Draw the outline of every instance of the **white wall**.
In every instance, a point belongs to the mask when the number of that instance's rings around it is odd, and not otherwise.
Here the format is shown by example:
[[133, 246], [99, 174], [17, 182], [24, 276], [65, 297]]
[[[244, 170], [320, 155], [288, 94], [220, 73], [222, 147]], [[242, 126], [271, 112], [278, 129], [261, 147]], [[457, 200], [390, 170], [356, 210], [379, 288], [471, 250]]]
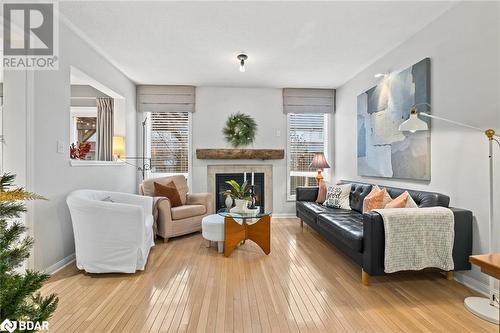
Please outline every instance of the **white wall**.
[[[357, 176], [356, 144], [357, 140], [356, 123], [356, 97], [379, 82], [372, 75], [380, 72], [395, 71], [405, 68], [426, 57], [431, 57], [431, 101], [433, 114], [483, 128], [493, 127], [500, 131], [500, 3], [460, 3], [414, 36], [365, 69], [337, 90], [337, 109], [335, 129], [336, 146], [335, 161], [335, 177], [339, 179], [358, 180], [386, 185], [441, 192], [451, 196], [451, 205], [471, 210], [474, 214], [473, 249], [474, 254], [487, 252], [488, 234], [488, 148], [486, 139], [482, 134], [433, 120], [431, 136], [431, 181], [427, 183]], [[457, 277], [469, 283], [486, 283], [486, 276], [475, 269]], [[497, 181], [496, 179], [497, 207], [500, 202], [500, 149], [495, 146]], [[497, 239], [496, 252], [500, 250], [498, 242], [500, 231], [500, 215], [498, 211], [495, 234]]]
[[[70, 135], [70, 66], [76, 67], [125, 98], [126, 108], [126, 144], [127, 154], [135, 155], [136, 133], [135, 85], [78, 36], [61, 23], [60, 27], [59, 56], [59, 71], [35, 71], [33, 95], [31, 99], [33, 104], [34, 136], [32, 144], [33, 162], [30, 166], [33, 179], [30, 189], [48, 198], [48, 202], [37, 202], [34, 208], [34, 219], [33, 223], [35, 240], [34, 265], [36, 269], [46, 269], [74, 253], [74, 245], [73, 234], [69, 212], [64, 199], [72, 190], [84, 188], [101, 189], [129, 192], [134, 192], [136, 188], [135, 169], [127, 166], [103, 167], [70, 167], [68, 152], [57, 153], [57, 141], [61, 139], [68, 147]], [[20, 124], [9, 123], [4, 126], [20, 126]], [[18, 172], [15, 168], [7, 171]]]
[[[195, 154], [195, 148], [230, 148], [229, 144], [225, 141], [222, 130], [229, 115], [237, 112], [241, 112], [251, 115], [258, 124], [258, 131], [252, 148], [269, 148], [286, 149], [286, 117], [283, 113], [282, 90], [266, 88], [233, 88], [211, 87], [196, 87], [196, 111], [193, 115], [193, 165], [192, 172], [193, 176], [192, 185], [194, 192], [207, 191], [207, 165], [222, 164], [273, 164], [273, 214], [295, 214], [295, 203], [286, 201], [286, 159], [265, 161], [248, 160], [217, 161], [211, 160], [197, 160]], [[279, 129], [281, 136], [275, 136]]]
[[4, 99], [3, 126], [3, 133], [5, 141], [3, 144], [3, 171], [7, 172], [14, 170], [16, 174], [16, 184], [19, 186], [26, 186], [26, 173], [27, 153], [26, 149], [27, 131], [27, 105], [25, 96], [27, 85], [27, 73], [24, 71], [5, 71], [4, 76]]

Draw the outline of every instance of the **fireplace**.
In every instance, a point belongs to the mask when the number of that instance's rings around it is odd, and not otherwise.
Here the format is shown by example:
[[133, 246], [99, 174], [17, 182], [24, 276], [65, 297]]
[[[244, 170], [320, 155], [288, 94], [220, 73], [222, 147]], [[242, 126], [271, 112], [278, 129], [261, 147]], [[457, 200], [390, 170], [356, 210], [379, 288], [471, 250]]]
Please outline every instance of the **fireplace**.
[[[215, 205], [217, 211], [222, 208], [226, 208], [225, 203], [225, 196], [221, 193], [230, 189], [230, 185], [226, 184], [226, 181], [234, 180], [240, 184], [244, 183], [244, 173], [215, 173], [215, 196], [216, 200]], [[256, 206], [260, 206], [260, 211], [263, 212], [265, 211], [265, 178], [264, 173], [254, 173], [254, 187], [256, 198]], [[247, 181], [250, 186], [251, 183], [251, 173], [247, 173]]]
[[[219, 194], [227, 189], [225, 182], [227, 180], [234, 179], [240, 184], [243, 182], [244, 172], [247, 176], [247, 181], [251, 183], [251, 173], [254, 172], [254, 183], [256, 187], [256, 191], [259, 198], [259, 205], [264, 212], [270, 212], [273, 208], [273, 166], [270, 164], [233, 164], [226, 163], [222, 164], [207, 165], [207, 190], [213, 194], [213, 204], [216, 209], [225, 208], [225, 198]], [[217, 176], [219, 176], [219, 180], [217, 180]], [[216, 183], [220, 183], [217, 187]]]

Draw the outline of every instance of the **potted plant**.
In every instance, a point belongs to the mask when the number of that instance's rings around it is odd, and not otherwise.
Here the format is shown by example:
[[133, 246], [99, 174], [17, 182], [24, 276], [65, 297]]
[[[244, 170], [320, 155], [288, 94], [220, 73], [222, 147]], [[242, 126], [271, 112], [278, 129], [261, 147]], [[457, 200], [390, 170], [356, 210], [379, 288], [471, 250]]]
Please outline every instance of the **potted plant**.
[[[31, 321], [40, 326], [43, 321], [47, 321], [56, 309], [58, 304], [58, 298], [54, 293], [43, 297], [39, 291], [45, 281], [49, 279], [50, 275], [33, 270], [24, 270], [22, 267], [30, 255], [34, 240], [27, 235], [27, 228], [23, 222], [18, 220], [26, 211], [25, 201], [45, 199], [34, 193], [28, 192], [23, 188], [14, 186], [15, 175], [3, 173], [0, 177], [0, 322], [5, 323], [9, 321]], [[8, 326], [7, 331], [12, 332], [31, 332], [35, 330], [8, 329], [12, 326]]]
[[224, 193], [234, 199], [235, 205], [235, 211], [244, 212], [246, 209], [248, 201], [251, 199], [248, 189], [247, 183], [246, 181], [241, 185], [234, 180], [230, 180], [225, 182], [232, 188]]

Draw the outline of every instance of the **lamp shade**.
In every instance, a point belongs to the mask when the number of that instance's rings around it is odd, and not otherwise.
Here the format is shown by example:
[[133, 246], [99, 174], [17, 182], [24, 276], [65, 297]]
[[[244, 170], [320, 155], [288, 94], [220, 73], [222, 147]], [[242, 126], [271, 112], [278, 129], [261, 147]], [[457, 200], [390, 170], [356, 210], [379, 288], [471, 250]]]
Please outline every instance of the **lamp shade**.
[[330, 167], [323, 153], [316, 153], [314, 156], [312, 161], [309, 168], [320, 169], [330, 168]]
[[124, 137], [122, 136], [113, 136], [113, 156], [120, 157], [125, 155], [125, 148]]
[[409, 119], [403, 122], [399, 127], [399, 131], [408, 131], [413, 133], [417, 131], [423, 131], [428, 130], [428, 124], [424, 121], [418, 118], [418, 114], [416, 112], [412, 112], [410, 115]]

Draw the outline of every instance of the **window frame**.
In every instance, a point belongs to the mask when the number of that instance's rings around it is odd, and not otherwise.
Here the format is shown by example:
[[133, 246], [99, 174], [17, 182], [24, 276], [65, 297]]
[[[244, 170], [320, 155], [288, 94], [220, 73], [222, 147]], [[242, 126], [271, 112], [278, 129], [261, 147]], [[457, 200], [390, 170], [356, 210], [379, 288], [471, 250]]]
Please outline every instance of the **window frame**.
[[[187, 179], [188, 183], [188, 187], [191, 188], [192, 172], [192, 152], [193, 120], [192, 112], [188, 112], [188, 173], [158, 173], [147, 170], [145, 174], [145, 179], [153, 178], [168, 177], [178, 175], [184, 175]], [[154, 112], [146, 112], [145, 115], [147, 118], [145, 129], [146, 133], [146, 152], [145, 156], [151, 158], [151, 114]], [[181, 112], [186, 112], [184, 111], [178, 111]]]
[[[291, 172], [292, 174], [290, 159], [290, 151], [291, 147], [290, 136], [290, 116], [293, 114], [301, 114], [299, 113], [286, 113], [286, 127], [287, 131], [286, 144], [287, 157], [286, 162], [287, 177], [286, 188], [286, 200], [292, 202], [296, 201], [296, 195], [291, 195]], [[323, 134], [324, 151], [323, 152], [327, 160], [330, 161], [330, 133], [331, 129], [332, 115], [324, 112], [324, 136]], [[307, 171], [297, 171], [297, 173], [302, 173], [305, 175], [312, 175], [309, 177], [315, 177], [317, 171], [314, 170], [309, 172]], [[328, 169], [324, 169], [322, 174], [325, 179], [329, 179], [330, 174]]]
[[[76, 123], [76, 119], [80, 117], [96, 118], [96, 124], [97, 122], [97, 107], [85, 106], [70, 106], [70, 144], [74, 143], [78, 143], [77, 136], [78, 138]], [[96, 153], [95, 159], [91, 160], [85, 160], [88, 162], [100, 161], [97, 158], [97, 151]], [[96, 151], [97, 149], [97, 139], [96, 137]]]

